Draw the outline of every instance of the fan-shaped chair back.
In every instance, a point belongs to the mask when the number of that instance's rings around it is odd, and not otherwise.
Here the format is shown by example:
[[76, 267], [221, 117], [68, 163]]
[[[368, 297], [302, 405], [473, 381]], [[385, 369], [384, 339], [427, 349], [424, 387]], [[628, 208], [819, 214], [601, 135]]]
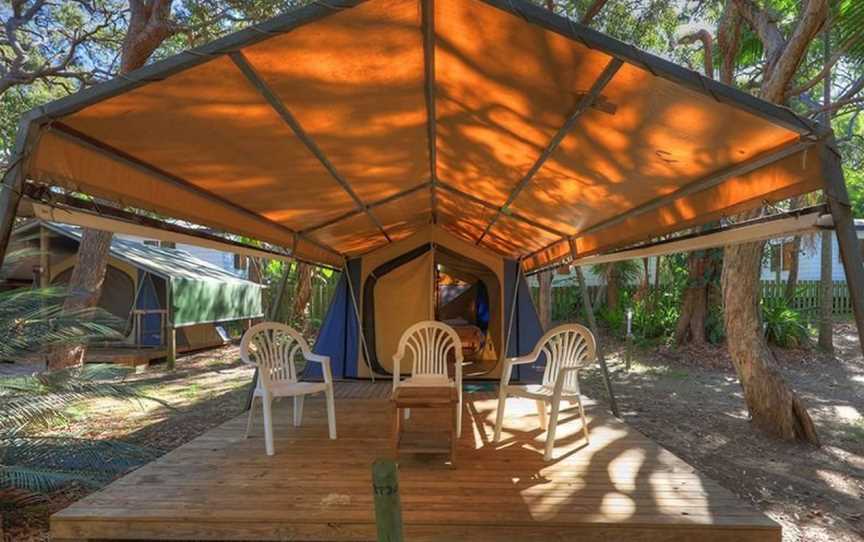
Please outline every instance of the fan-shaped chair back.
[[421, 321], [408, 328], [403, 334], [399, 342], [396, 356], [401, 359], [406, 359], [406, 354], [410, 354], [412, 365], [411, 376], [448, 375], [447, 361], [451, 352], [453, 352], [456, 364], [461, 367], [463, 360], [461, 340], [456, 332], [448, 325], [435, 321]]
[[[539, 352], [546, 355], [546, 364], [542, 382], [544, 386], [554, 387], [561, 370], [567, 368], [580, 368], [594, 362], [596, 358], [596, 343], [593, 334], [584, 326], [577, 324], [565, 324], [554, 328], [545, 334], [538, 343]], [[567, 371], [564, 375], [563, 391], [565, 395], [569, 393], [578, 393], [579, 388], [577, 371]]]
[[242, 338], [240, 348], [240, 355], [244, 362], [257, 365], [259, 373], [259, 383], [266, 387], [271, 383], [289, 382], [294, 383], [298, 381], [297, 361], [303, 359], [302, 354], [311, 354], [311, 350], [299, 332], [284, 324], [275, 322], [264, 322], [251, 327]]

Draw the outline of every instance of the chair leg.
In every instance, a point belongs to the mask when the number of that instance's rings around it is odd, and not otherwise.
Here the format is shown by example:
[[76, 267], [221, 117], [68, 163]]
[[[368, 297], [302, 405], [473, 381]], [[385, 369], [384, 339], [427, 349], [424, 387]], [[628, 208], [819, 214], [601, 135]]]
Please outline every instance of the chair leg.
[[265, 447], [267, 455], [274, 455], [273, 433], [272, 416], [272, 398], [268, 393], [262, 398], [264, 418], [265, 440]]
[[462, 427], [462, 423], [463, 407], [461, 395], [460, 396], [457, 404], [456, 423], [456, 439], [461, 438]]
[[539, 399], [535, 401], [538, 414], [539, 423], [542, 430], [547, 430], [548, 428], [547, 405], [545, 401]]
[[301, 395], [297, 395], [299, 396], [294, 396], [293, 401], [294, 408], [293, 411], [293, 423], [295, 427], [300, 427], [302, 423], [303, 412], [303, 408], [305, 396]]
[[586, 444], [590, 443], [589, 436], [589, 431], [588, 424], [583, 405], [581, 399], [581, 395], [577, 399], [583, 426], [583, 430], [586, 442]]
[[553, 401], [551, 411], [550, 418], [548, 424], [547, 434], [545, 448], [544, 460], [548, 461], [552, 460], [554, 447], [555, 435], [558, 423], [560, 404], [560, 400], [558, 401]]
[[248, 439], [251, 431], [252, 421], [253, 421], [255, 406], [255, 396], [253, 396], [250, 404], [249, 413], [246, 430], [244, 438]]
[[404, 415], [404, 419], [407, 420], [410, 418], [410, 408], [404, 408], [403, 411]]
[[337, 438], [336, 425], [334, 391], [332, 385], [325, 390], [329, 434], [329, 438], [334, 440]]
[[500, 439], [501, 432], [504, 418], [507, 394], [506, 393], [506, 386], [501, 386], [499, 396], [497, 408], [496, 421], [493, 439], [493, 442], [497, 443]]

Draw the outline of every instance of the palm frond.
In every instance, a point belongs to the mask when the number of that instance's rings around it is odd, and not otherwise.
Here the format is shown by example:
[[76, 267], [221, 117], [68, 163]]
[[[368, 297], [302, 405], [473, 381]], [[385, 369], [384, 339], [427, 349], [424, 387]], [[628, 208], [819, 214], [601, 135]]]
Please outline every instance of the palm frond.
[[98, 364], [88, 365], [24, 376], [0, 378], [0, 426], [8, 432], [13, 431], [30, 424], [44, 424], [56, 421], [67, 421], [66, 411], [73, 403], [100, 398], [108, 398], [132, 401], [153, 401], [169, 409], [175, 408], [164, 400], [142, 393], [136, 385], [124, 381], [131, 370]]
[[84, 439], [69, 437], [10, 436], [5, 438], [0, 438], [0, 444], [3, 448], [2, 464], [31, 467], [57, 471], [87, 473], [92, 478], [98, 479], [111, 478], [153, 460], [159, 455], [158, 451], [118, 441]]
[[100, 482], [85, 474], [70, 472], [61, 472], [47, 469], [19, 466], [0, 465], [0, 488], [11, 488], [26, 491], [32, 493], [47, 493], [58, 490], [72, 482], [77, 482], [94, 488], [101, 486]]

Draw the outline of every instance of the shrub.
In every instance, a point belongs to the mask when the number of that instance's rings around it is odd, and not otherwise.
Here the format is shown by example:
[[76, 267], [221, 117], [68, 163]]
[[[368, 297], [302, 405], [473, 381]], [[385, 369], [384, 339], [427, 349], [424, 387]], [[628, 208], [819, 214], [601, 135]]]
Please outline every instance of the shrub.
[[783, 297], [764, 298], [762, 302], [762, 313], [764, 334], [770, 344], [786, 348], [805, 346], [809, 341], [809, 334], [802, 315], [791, 308]]

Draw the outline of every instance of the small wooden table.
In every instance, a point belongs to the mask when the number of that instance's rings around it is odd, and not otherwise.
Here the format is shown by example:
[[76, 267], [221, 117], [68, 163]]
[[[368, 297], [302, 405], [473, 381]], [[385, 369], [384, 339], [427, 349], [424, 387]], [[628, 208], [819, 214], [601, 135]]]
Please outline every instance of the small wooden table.
[[[405, 386], [397, 388], [392, 398], [394, 425], [392, 441], [394, 453], [398, 458], [399, 452], [419, 454], [445, 454], [449, 453], [451, 466], [455, 466], [455, 452], [457, 437], [456, 418], [456, 407], [459, 403], [456, 387], [415, 387]], [[446, 436], [446, 432], [437, 433], [433, 432], [417, 432], [413, 433], [403, 432], [401, 426], [402, 415], [401, 409], [448, 409], [452, 420], [449, 430], [449, 443], [445, 444], [441, 442]]]

